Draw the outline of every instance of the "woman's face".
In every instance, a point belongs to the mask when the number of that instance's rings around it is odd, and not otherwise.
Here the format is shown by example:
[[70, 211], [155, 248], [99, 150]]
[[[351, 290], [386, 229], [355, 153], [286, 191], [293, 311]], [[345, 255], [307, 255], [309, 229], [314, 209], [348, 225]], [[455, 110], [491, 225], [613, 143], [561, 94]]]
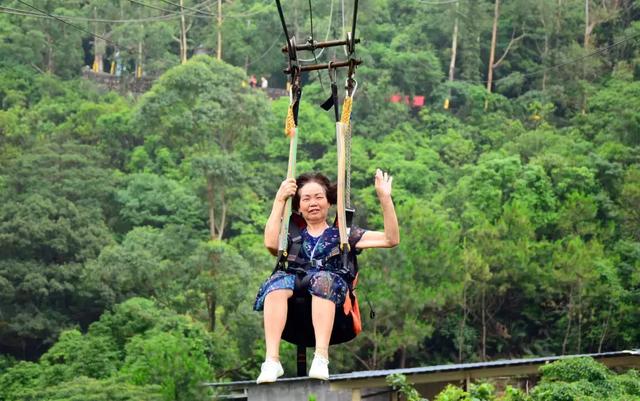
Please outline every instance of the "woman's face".
[[299, 204], [299, 211], [307, 222], [315, 223], [319, 222], [326, 221], [330, 205], [328, 201], [324, 187], [316, 182], [310, 181], [303, 185], [299, 190], [300, 201]]

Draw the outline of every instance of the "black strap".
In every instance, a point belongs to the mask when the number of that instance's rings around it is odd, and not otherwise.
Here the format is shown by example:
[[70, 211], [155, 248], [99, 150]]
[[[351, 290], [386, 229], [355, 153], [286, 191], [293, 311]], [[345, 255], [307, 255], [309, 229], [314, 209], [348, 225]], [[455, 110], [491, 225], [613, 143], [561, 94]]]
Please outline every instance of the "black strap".
[[[349, 278], [349, 286], [356, 275], [357, 265], [355, 244], [352, 237], [353, 231], [350, 233], [349, 238], [350, 249], [341, 250], [338, 244], [323, 258], [309, 261], [299, 256], [303, 244], [302, 237], [302, 231], [293, 217], [289, 225], [289, 241], [286, 254], [279, 255], [273, 273], [279, 270], [299, 275], [305, 275], [310, 268], [317, 268], [321, 269], [328, 264], [329, 260], [337, 257], [341, 258], [340, 269], [338, 273], [345, 275]], [[353, 210], [347, 210], [347, 227], [350, 227], [353, 217]]]
[[358, 7], [358, 0], [354, 0], [354, 9], [352, 25], [351, 37], [350, 52], [352, 55], [355, 50], [355, 36], [356, 26]]
[[331, 68], [331, 63], [329, 63], [329, 75], [331, 83], [331, 94], [327, 100], [320, 106], [327, 111], [333, 107], [335, 115], [335, 121], [338, 122], [340, 121], [340, 117], [338, 103], [339, 105], [338, 92], [338, 88], [336, 80], [336, 76], [337, 74], [336, 70]]
[[285, 36], [286, 37], [288, 50], [290, 57], [293, 57], [290, 55], [295, 55], [295, 49], [292, 49], [292, 47], [289, 38], [290, 38], [288, 32], [280, 0], [276, 0], [276, 3], [281, 22]]

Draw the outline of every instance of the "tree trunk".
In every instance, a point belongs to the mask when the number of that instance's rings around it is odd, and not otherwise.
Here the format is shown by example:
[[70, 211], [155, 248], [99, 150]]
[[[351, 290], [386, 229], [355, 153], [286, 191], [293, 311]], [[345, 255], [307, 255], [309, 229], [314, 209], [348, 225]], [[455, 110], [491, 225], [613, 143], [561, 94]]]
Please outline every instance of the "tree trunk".
[[454, 81], [455, 68], [456, 62], [457, 46], [457, 42], [459, 26], [459, 19], [458, 15], [459, 5], [459, 1], [456, 4], [456, 15], [454, 21], [454, 27], [452, 37], [451, 54], [451, 58], [449, 68], [449, 81], [452, 82]]
[[[547, 62], [549, 51], [549, 36], [547, 32], [545, 32], [544, 40], [543, 61], [543, 67]], [[545, 68], [543, 73], [542, 84], [542, 91], [545, 91], [546, 87], [546, 83], [548, 78], [548, 73], [546, 68]]]
[[[372, 355], [372, 369], [377, 369], [377, 362], [378, 346], [378, 342], [374, 340]], [[373, 320], [373, 324], [374, 322], [372, 337], [375, 339], [377, 335], [377, 324], [378, 320], [374, 319]]]
[[182, 64], [186, 63], [187, 59], [187, 31], [185, 18], [184, 13], [184, 0], [180, 0], [179, 4], [180, 6], [180, 59]]
[[50, 35], [47, 35], [47, 50], [46, 71], [49, 73], [54, 73], [53, 51], [53, 44], [52, 46], [53, 41]]
[[206, 296], [207, 307], [208, 317], [208, 328], [211, 333], [215, 330], [216, 320], [216, 308], [217, 302], [215, 294], [208, 293]]
[[218, 227], [218, 240], [221, 240], [223, 235], [226, 219], [227, 206], [225, 198], [225, 194], [224, 187], [222, 187], [220, 191], [222, 208], [220, 225]]
[[610, 319], [612, 311], [612, 307], [610, 304], [608, 312], [607, 317], [603, 325], [603, 331], [601, 336], [600, 339], [598, 347], [598, 353], [601, 353], [602, 351], [603, 344], [607, 334]]
[[579, 281], [578, 286], [577, 300], [578, 298], [577, 307], [578, 316], [577, 325], [578, 335], [577, 342], [578, 340], [577, 347], [577, 353], [579, 354], [581, 353], [582, 329], [583, 318], [582, 303], [582, 283]]
[[[96, 35], [99, 35], [98, 28], [98, 22], [96, 21], [94, 25], [94, 35], [93, 39], [94, 43], [94, 57], [93, 68], [94, 72], [103, 72], [104, 59], [104, 55], [106, 48], [106, 44], [103, 39], [100, 38]], [[97, 11], [95, 6], [93, 12], [94, 19], [98, 20], [97, 19]]]
[[590, 30], [589, 11], [590, 11], [589, 6], [589, 0], [585, 0], [585, 28], [583, 44], [585, 50], [588, 48], [590, 36], [591, 28]]
[[[138, 53], [136, 69], [136, 77], [141, 79], [142, 75], [142, 71], [143, 51], [143, 39], [144, 35], [142, 35], [142, 39], [138, 42]], [[142, 26], [141, 29], [144, 29], [144, 26]]]
[[482, 351], [481, 353], [482, 361], [486, 361], [486, 347], [487, 333], [486, 310], [486, 288], [483, 286], [481, 298], [481, 305], [482, 311], [481, 315], [482, 323], [482, 339], [481, 341]]
[[213, 241], [218, 238], [217, 236], [215, 222], [215, 206], [214, 185], [212, 177], [207, 177], [207, 197], [209, 212], [209, 223], [210, 237]]
[[565, 355], [569, 336], [571, 329], [573, 314], [573, 290], [569, 295], [569, 301], [567, 313], [567, 317], [568, 321], [562, 346], [562, 355]]
[[463, 289], [462, 306], [462, 318], [460, 324], [458, 335], [458, 363], [463, 363], [464, 336], [464, 331], [466, 327], [466, 320], [468, 311], [467, 304], [467, 287], [465, 282]]
[[[456, 61], [457, 49], [457, 44], [459, 25], [459, 1], [457, 1], [456, 4], [454, 23], [454, 27], [452, 37], [451, 54], [451, 58], [449, 68], [449, 84], [453, 83], [454, 79]], [[451, 89], [449, 88], [448, 96], [445, 102], [444, 108], [448, 110], [451, 96]]]
[[492, 90], [493, 72], [494, 64], [495, 52], [497, 37], [497, 29], [498, 25], [499, 13], [500, 0], [495, 0], [494, 17], [493, 22], [492, 33], [492, 37], [490, 51], [487, 80], [487, 98], [485, 99], [484, 110], [486, 111], [488, 108], [488, 104], [489, 100], [488, 97]]
[[222, 0], [218, 0], [217, 5], [217, 52], [216, 52], [218, 60], [222, 60]]

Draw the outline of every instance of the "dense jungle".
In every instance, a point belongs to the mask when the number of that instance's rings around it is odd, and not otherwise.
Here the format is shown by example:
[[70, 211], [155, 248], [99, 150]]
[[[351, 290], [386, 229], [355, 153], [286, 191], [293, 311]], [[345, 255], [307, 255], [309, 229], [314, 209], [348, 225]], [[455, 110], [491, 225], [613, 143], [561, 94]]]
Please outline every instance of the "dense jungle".
[[[252, 310], [258, 286], [271, 274], [276, 260], [264, 248], [262, 234], [276, 191], [286, 175], [289, 141], [283, 130], [288, 107], [286, 66], [285, 39], [274, 2], [265, 0], [1, 0], [0, 5], [0, 400], [206, 400], [212, 395], [200, 382], [254, 379], [264, 358], [262, 315]], [[356, 56], [360, 59], [352, 117], [351, 194], [358, 226], [379, 230], [383, 223], [372, 180], [377, 167], [393, 174], [393, 195], [400, 225], [401, 245], [391, 250], [367, 250], [360, 255], [359, 295], [365, 330], [354, 341], [331, 348], [332, 373], [538, 356], [580, 354], [640, 348], [640, 4], [632, 0], [368, 0], [359, 3]], [[331, 112], [318, 107], [330, 94], [327, 70], [305, 74], [299, 118], [298, 171], [320, 171], [336, 178], [335, 123]], [[290, 31], [299, 41], [344, 38], [353, 15], [353, 1], [283, 0]], [[345, 58], [342, 47], [300, 54], [309, 63]], [[284, 343], [281, 356], [287, 374], [295, 373], [295, 348]], [[267, 90], [250, 84], [251, 77], [265, 77]], [[640, 397], [640, 388], [628, 385], [628, 393]], [[536, 400], [569, 400], [539, 396]]]

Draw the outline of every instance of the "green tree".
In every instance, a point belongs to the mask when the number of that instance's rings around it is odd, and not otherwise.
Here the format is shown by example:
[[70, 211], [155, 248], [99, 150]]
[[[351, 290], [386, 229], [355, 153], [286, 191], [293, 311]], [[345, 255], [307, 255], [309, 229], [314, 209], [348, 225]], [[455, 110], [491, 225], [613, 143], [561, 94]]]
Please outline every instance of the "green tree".
[[211, 378], [212, 372], [205, 354], [206, 350], [201, 340], [197, 338], [190, 338], [179, 332], [157, 332], [151, 331], [142, 336], [133, 337], [126, 347], [127, 357], [121, 373], [128, 377], [131, 382], [137, 385], [143, 385], [154, 384], [159, 385], [163, 400], [169, 401], [190, 400], [204, 400], [210, 397], [208, 389], [200, 384]]

